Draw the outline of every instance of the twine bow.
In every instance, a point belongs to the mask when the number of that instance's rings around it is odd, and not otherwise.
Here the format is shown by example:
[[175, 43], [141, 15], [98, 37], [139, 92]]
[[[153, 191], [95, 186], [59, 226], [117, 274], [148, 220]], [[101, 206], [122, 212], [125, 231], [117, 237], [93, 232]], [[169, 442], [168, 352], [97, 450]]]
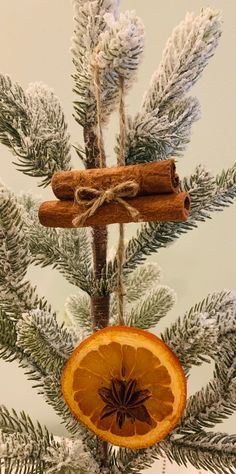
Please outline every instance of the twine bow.
[[133, 219], [135, 221], [139, 220], [139, 212], [124, 199], [122, 198], [131, 198], [136, 196], [139, 189], [139, 185], [134, 181], [130, 180], [123, 183], [117, 185], [106, 190], [101, 190], [93, 188], [80, 186], [76, 188], [75, 193], [75, 202], [89, 208], [83, 213], [75, 217], [72, 222], [73, 222], [74, 227], [78, 227], [84, 224], [89, 217], [93, 216], [100, 207], [105, 203], [117, 202], [124, 206], [127, 210]]

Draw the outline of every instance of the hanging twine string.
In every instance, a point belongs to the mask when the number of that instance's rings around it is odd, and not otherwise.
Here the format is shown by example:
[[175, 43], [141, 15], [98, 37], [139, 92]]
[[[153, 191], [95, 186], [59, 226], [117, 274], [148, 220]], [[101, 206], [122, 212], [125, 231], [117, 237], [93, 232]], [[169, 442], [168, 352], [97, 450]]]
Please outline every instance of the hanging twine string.
[[[75, 191], [75, 202], [88, 208], [85, 212], [77, 216], [73, 220], [73, 225], [76, 227], [83, 225], [89, 217], [93, 216], [101, 206], [105, 203], [117, 202], [124, 206], [130, 214], [134, 221], [139, 220], [139, 212], [127, 202], [124, 198], [131, 198], [136, 196], [140, 186], [134, 181], [130, 180], [112, 187], [106, 190], [99, 190], [95, 188], [87, 187], [78, 187]], [[99, 161], [101, 169], [106, 166], [104, 144], [102, 130], [102, 119], [101, 90], [100, 73], [95, 50], [94, 55], [94, 77], [95, 91], [97, 110], [97, 137], [99, 153]], [[119, 224], [119, 239], [117, 255], [118, 269], [117, 285], [118, 307], [118, 317], [120, 325], [125, 325], [124, 310], [124, 293], [123, 270], [124, 253], [125, 249], [124, 242], [124, 224]], [[125, 153], [126, 131], [125, 115], [124, 94], [124, 78], [120, 76], [119, 91], [119, 113], [120, 135], [120, 148], [117, 160], [117, 166], [125, 166]]]
[[[139, 184], [132, 180], [128, 180], [127, 182], [121, 183], [106, 190], [80, 186], [76, 188], [74, 196], [75, 202], [82, 206], [89, 208], [74, 218], [72, 222], [74, 227], [79, 227], [85, 223], [88, 218], [94, 215], [101, 206], [105, 203], [117, 202], [126, 208], [133, 221], [139, 221], [139, 212], [124, 199], [122, 198], [132, 198], [136, 196], [139, 190]], [[99, 163], [101, 168], [106, 167], [106, 162], [102, 129], [102, 116], [101, 93], [101, 86], [99, 65], [97, 61], [97, 53], [95, 49], [93, 57], [94, 57], [94, 79], [97, 115], [97, 141], [99, 152]], [[120, 153], [118, 159], [118, 166], [124, 165], [125, 131], [125, 118], [123, 97], [124, 93], [122, 80], [120, 80], [120, 108]]]
[[[123, 265], [125, 248], [124, 239], [124, 224], [119, 224], [119, 239], [117, 256], [118, 268], [117, 286], [118, 304], [118, 309], [119, 325], [125, 325], [124, 310], [124, 297], [125, 293], [123, 277]], [[119, 99], [119, 114], [120, 136], [120, 145], [119, 154], [117, 160], [118, 166], [125, 166], [125, 151], [126, 131], [125, 116], [124, 93], [124, 78], [120, 76]]]
[[101, 87], [100, 74], [99, 65], [97, 59], [97, 51], [95, 50], [93, 55], [94, 63], [93, 61], [94, 72], [94, 76], [95, 96], [96, 100], [97, 122], [97, 142], [99, 153], [99, 164], [100, 168], [102, 168], [106, 167], [106, 162], [104, 144], [102, 129], [102, 115], [101, 92]]

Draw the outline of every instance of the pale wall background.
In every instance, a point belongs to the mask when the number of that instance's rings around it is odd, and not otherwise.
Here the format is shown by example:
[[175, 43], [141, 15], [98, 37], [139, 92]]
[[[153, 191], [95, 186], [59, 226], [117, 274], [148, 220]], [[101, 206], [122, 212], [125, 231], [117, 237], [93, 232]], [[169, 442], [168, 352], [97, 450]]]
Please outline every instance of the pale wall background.
[[[184, 156], [178, 163], [178, 169], [182, 176], [190, 174], [198, 163], [203, 163], [215, 173], [232, 165], [235, 160], [236, 139], [235, 126], [236, 94], [235, 90], [236, 70], [235, 62], [236, 20], [236, 0], [209, 0], [205, 3], [198, 0], [122, 0], [122, 9], [135, 9], [146, 26], [146, 52], [137, 83], [127, 100], [128, 111], [132, 113], [136, 111], [152, 74], [157, 66], [165, 43], [174, 26], [178, 24], [188, 11], [198, 12], [203, 5], [222, 10], [224, 19], [224, 33], [216, 55], [211, 61], [202, 78], [191, 92], [199, 97], [202, 107], [202, 119], [194, 126], [192, 140]], [[81, 134], [72, 118], [71, 61], [69, 50], [72, 31], [72, 8], [70, 0], [0, 0], [0, 71], [9, 74], [25, 88], [29, 82], [42, 81], [52, 87], [61, 99], [69, 125], [73, 142], [79, 141]], [[184, 236], [168, 249], [163, 250], [150, 259], [159, 263], [163, 271], [162, 282], [170, 286], [177, 291], [178, 299], [177, 305], [170, 315], [157, 329], [157, 334], [168, 323], [211, 292], [227, 288], [236, 288], [236, 268], [235, 264], [236, 242], [236, 226], [235, 222], [236, 204], [222, 213], [215, 214], [212, 220]], [[24, 409], [35, 419], [47, 424], [48, 428], [58, 435], [65, 433], [59, 419], [40, 397], [33, 391], [22, 370], [18, 369], [16, 364], [6, 364], [1, 362], [0, 370], [1, 378], [0, 402], [16, 409]], [[37, 269], [30, 269], [30, 276], [38, 287], [39, 293], [44, 294], [52, 303], [54, 308], [62, 314], [65, 300], [68, 294], [77, 292], [62, 277], [50, 269]], [[37, 188], [36, 181], [16, 171], [11, 163], [11, 154], [1, 145], [1, 178], [6, 184], [17, 192], [23, 189], [41, 195], [43, 200], [50, 196], [50, 190], [43, 191]], [[212, 371], [212, 367], [206, 366], [193, 371], [189, 386], [189, 393], [193, 392], [208, 380]], [[235, 432], [236, 415], [218, 427], [223, 431]], [[107, 143], [111, 162], [113, 158], [111, 138], [115, 124], [114, 119], [109, 127]], [[185, 473], [187, 469], [167, 466], [167, 473]], [[161, 466], [156, 465], [147, 472], [154, 473], [161, 472]], [[128, 226], [127, 235], [135, 231], [135, 226]], [[116, 236], [116, 227], [112, 226], [111, 232]], [[75, 156], [74, 161], [75, 166], [80, 166]]]

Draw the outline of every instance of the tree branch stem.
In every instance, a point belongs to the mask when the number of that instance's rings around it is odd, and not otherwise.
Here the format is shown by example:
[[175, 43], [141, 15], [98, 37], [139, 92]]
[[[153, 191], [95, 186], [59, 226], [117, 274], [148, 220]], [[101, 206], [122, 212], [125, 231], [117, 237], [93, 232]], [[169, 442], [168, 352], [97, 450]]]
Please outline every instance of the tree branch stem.
[[[95, 279], [100, 279], [102, 275], [102, 270], [105, 268], [107, 259], [107, 236], [108, 234], [106, 226], [97, 226], [92, 228], [92, 240], [93, 262], [93, 270]], [[105, 294], [101, 296], [91, 296], [91, 312], [94, 332], [109, 325], [109, 314], [110, 294]], [[97, 134], [93, 127], [84, 128], [84, 136], [86, 156], [86, 167], [89, 169], [99, 167], [99, 149], [97, 141]], [[108, 443], [99, 440], [99, 450], [101, 454], [101, 466], [106, 468], [108, 459]]]

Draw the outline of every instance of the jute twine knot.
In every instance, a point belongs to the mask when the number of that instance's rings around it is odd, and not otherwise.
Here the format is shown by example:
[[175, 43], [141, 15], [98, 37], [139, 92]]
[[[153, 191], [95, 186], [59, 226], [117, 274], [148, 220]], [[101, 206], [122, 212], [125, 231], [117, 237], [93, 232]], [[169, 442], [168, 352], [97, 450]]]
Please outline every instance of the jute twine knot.
[[80, 186], [76, 188], [75, 193], [75, 202], [80, 205], [88, 207], [86, 211], [80, 215], [75, 217], [72, 222], [74, 227], [78, 227], [84, 224], [88, 218], [94, 215], [101, 206], [105, 203], [117, 202], [121, 204], [129, 213], [134, 221], [138, 221], [140, 216], [138, 211], [123, 198], [132, 198], [136, 196], [139, 190], [139, 186], [138, 183], [132, 180], [127, 181], [116, 185], [106, 190], [101, 190], [94, 188], [90, 187], [86, 187]]

